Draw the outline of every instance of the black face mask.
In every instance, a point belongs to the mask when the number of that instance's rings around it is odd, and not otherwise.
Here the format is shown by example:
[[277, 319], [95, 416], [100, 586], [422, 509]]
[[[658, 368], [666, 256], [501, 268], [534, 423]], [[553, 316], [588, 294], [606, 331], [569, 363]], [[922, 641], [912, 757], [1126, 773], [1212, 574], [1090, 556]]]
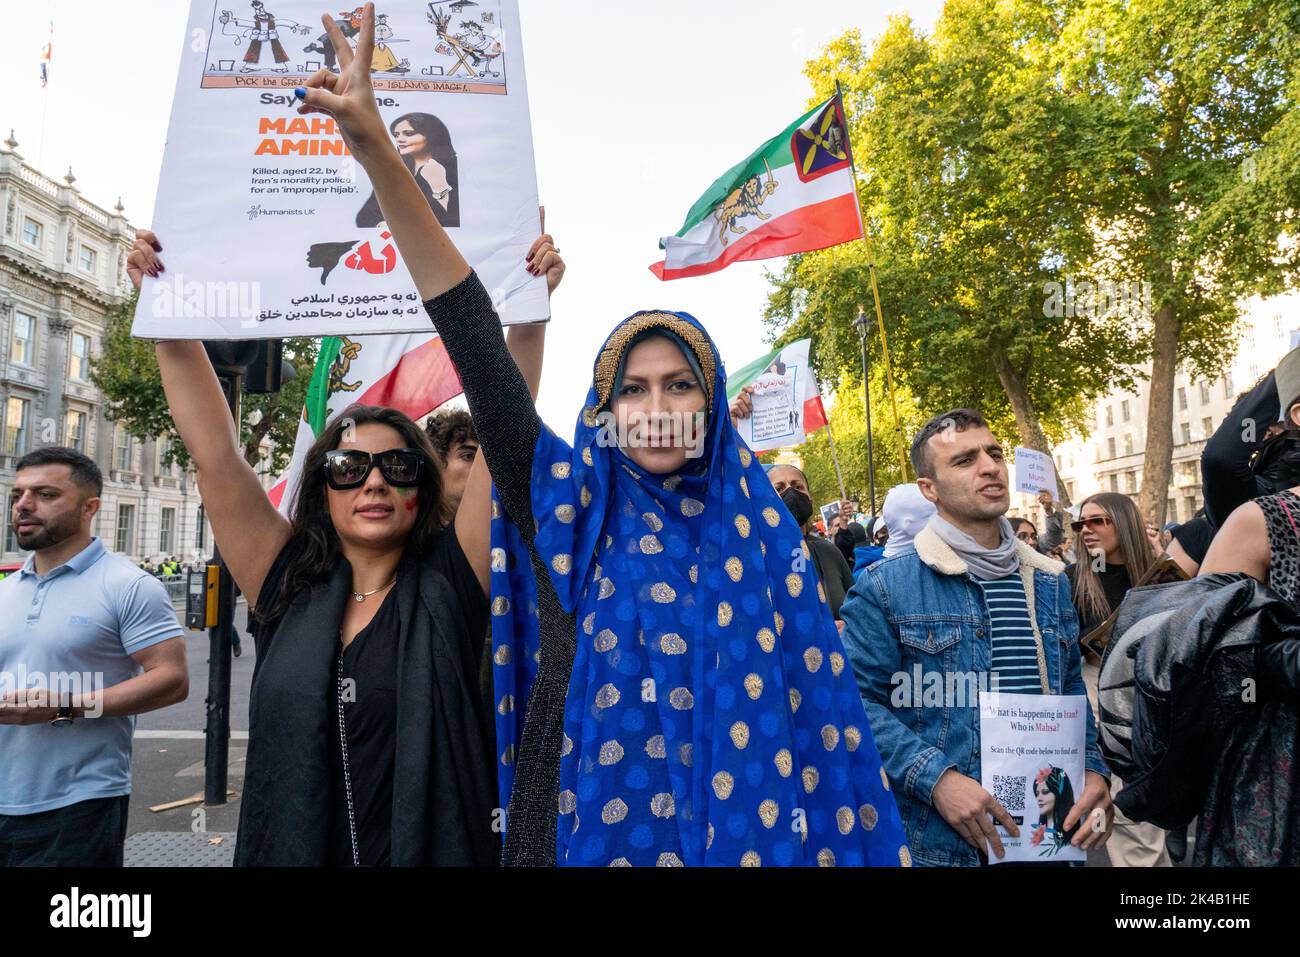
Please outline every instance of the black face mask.
[[810, 497], [795, 487], [789, 485], [780, 495], [781, 499], [797, 523], [801, 528], [806, 524], [813, 514], [813, 505]]

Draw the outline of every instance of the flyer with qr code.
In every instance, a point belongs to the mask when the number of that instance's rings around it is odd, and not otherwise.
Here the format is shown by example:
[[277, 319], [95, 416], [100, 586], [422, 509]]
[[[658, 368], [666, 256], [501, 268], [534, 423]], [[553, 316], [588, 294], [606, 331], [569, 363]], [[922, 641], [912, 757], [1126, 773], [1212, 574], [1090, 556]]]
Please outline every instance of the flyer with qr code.
[[1067, 832], [1063, 825], [1084, 786], [1087, 708], [1085, 695], [1063, 696], [995, 693], [980, 695], [981, 784], [1007, 810], [1019, 829], [1019, 837], [1013, 837], [1000, 823], [995, 825], [1005, 853], [1000, 860], [988, 849], [989, 863], [1085, 861], [1087, 852], [1070, 844], [1079, 825]]

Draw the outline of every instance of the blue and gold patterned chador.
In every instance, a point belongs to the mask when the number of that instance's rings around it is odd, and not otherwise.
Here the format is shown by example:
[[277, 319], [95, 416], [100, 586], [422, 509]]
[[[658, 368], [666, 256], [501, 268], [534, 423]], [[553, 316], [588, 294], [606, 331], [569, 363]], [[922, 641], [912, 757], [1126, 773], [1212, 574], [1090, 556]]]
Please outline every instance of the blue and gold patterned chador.
[[[537, 551], [545, 561], [561, 601], [578, 619], [577, 650], [567, 694], [558, 801], [557, 862], [572, 865], [909, 865], [900, 819], [849, 666], [800, 532], [752, 454], [734, 432], [726, 405], [725, 372], [712, 341], [694, 317], [681, 313], [638, 312], [615, 328], [597, 358], [593, 384], [571, 446], [544, 428], [536, 451], [532, 482]], [[602, 436], [602, 412], [610, 410], [626, 356], [635, 343], [654, 333], [676, 342], [700, 378], [709, 403], [703, 454], [672, 475], [648, 474]], [[493, 525], [493, 653], [502, 795], [507, 795], [529, 689], [537, 667], [536, 581], [520, 537], [498, 510]]]

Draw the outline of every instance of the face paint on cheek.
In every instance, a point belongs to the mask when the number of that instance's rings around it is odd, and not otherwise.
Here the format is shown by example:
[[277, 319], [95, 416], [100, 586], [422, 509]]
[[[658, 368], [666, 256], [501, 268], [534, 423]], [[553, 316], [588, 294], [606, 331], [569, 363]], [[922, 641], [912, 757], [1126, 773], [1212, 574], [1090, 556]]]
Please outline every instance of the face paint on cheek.
[[398, 489], [398, 494], [403, 500], [405, 508], [409, 513], [413, 513], [417, 511], [419, 506], [419, 501], [418, 490], [414, 489]]

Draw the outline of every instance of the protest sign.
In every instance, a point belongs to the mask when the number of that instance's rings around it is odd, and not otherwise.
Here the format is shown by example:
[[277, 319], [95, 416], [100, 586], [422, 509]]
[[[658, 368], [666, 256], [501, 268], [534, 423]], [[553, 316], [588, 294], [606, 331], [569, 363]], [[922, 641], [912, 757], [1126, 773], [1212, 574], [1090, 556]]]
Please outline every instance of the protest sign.
[[1015, 485], [1016, 491], [1033, 494], [1046, 490], [1055, 496], [1057, 489], [1054, 462], [1049, 454], [1017, 446], [1014, 451]]
[[1005, 853], [1001, 859], [989, 852], [989, 863], [1021, 861], [1083, 861], [1087, 853], [1069, 844], [1074, 832], [1066, 833], [1062, 825], [1084, 787], [1087, 704], [1086, 696], [1031, 695], [980, 691], [981, 785], [1008, 811], [1020, 831], [1014, 839], [1002, 825], [994, 822]]
[[[335, 68], [335, 54], [320, 20], [321, 0], [270, 0], [230, 10], [230, 0], [192, 0], [157, 199], [154, 229], [165, 245], [166, 273], [143, 282], [133, 330], [137, 336], [153, 338], [243, 339], [429, 332], [430, 323], [394, 243], [365, 172], [351, 155], [333, 119], [320, 113], [299, 117], [294, 90], [320, 68]], [[528, 274], [524, 258], [539, 233], [538, 200], [517, 0], [481, 0], [477, 3], [391, 0], [378, 13], [371, 80], [381, 117], [431, 209], [488, 288], [504, 324], [545, 320], [550, 314], [545, 279]], [[354, 47], [360, 31], [361, 8], [331, 16]]]
[[815, 377], [809, 363], [810, 339], [805, 339], [791, 344], [747, 365], [728, 377], [728, 399], [733, 400], [745, 386], [755, 386], [752, 393], [753, 415], [739, 421], [738, 431], [751, 450], [762, 451], [802, 444], [807, 435], [826, 425], [827, 420]]

